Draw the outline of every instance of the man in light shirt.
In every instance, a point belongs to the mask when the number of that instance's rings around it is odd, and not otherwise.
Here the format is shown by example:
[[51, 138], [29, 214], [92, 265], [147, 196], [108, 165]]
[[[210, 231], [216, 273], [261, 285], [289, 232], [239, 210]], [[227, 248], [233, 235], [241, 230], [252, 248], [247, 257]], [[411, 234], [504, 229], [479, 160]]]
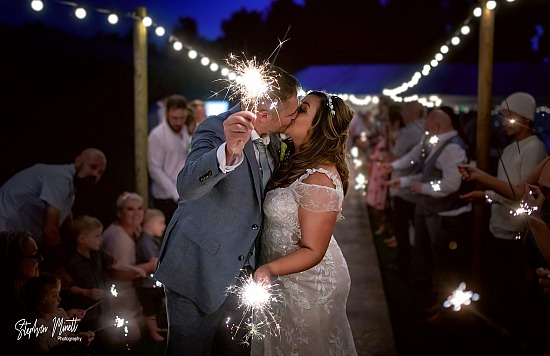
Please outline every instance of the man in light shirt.
[[156, 127], [151, 130], [148, 139], [148, 168], [151, 181], [151, 188], [152, 202], [154, 207], [162, 211], [165, 215], [167, 223], [169, 222], [173, 213], [177, 207], [179, 196], [176, 186], [177, 176], [184, 166], [188, 155], [192, 134], [189, 123], [189, 113], [188, 104], [186, 98], [180, 95], [172, 95], [167, 98], [165, 105], [165, 110], [166, 118], [159, 123]]
[[421, 142], [399, 159], [387, 164], [386, 168], [393, 170], [403, 169], [409, 166], [418, 164], [420, 173], [389, 180], [387, 184], [391, 187], [400, 188], [408, 188], [415, 196], [415, 243], [412, 250], [413, 288], [417, 295], [421, 307], [430, 318], [439, 316], [439, 308], [444, 300], [471, 271], [472, 245], [470, 240], [472, 235], [473, 217], [471, 204], [459, 198], [460, 193], [465, 188], [457, 166], [468, 161], [465, 143], [456, 130], [453, 124], [458, 118], [451, 108], [444, 106], [432, 110], [425, 119], [425, 129], [428, 133], [427, 145]]

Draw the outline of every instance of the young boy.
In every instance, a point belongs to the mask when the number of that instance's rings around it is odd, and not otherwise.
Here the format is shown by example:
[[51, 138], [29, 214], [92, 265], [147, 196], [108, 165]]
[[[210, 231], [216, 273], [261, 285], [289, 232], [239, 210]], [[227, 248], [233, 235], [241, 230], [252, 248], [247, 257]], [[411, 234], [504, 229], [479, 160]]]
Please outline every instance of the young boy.
[[145, 271], [137, 267], [117, 261], [100, 249], [102, 239], [103, 225], [97, 218], [86, 215], [82, 215], [73, 220], [71, 227], [71, 233], [74, 244], [72, 252], [65, 265], [66, 272], [71, 276], [74, 282], [69, 288], [65, 304], [71, 308], [78, 308], [87, 310], [86, 316], [79, 325], [85, 330], [89, 329], [95, 330], [101, 327], [99, 323], [102, 310], [102, 301], [113, 296], [110, 291], [111, 286], [107, 286], [105, 280], [105, 273], [113, 272], [130, 274], [137, 278], [145, 276]]
[[[160, 246], [160, 241], [166, 227], [164, 214], [161, 210], [155, 209], [148, 209], [145, 214], [142, 225], [143, 230], [136, 242], [136, 264], [151, 262], [149, 265], [153, 266], [157, 265]], [[137, 294], [143, 309], [143, 313], [150, 336], [154, 341], [164, 341], [165, 339], [159, 332], [157, 321], [157, 315], [162, 310], [163, 306], [164, 291], [161, 285], [158, 285], [152, 276], [153, 269], [146, 271], [150, 276], [145, 277], [139, 282], [135, 284]]]

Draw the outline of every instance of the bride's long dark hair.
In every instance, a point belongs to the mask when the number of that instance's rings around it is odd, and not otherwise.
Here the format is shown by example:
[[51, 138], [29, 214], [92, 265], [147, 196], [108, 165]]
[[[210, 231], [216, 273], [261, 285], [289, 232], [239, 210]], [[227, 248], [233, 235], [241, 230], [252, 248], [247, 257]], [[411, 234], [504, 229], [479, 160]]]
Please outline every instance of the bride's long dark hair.
[[349, 132], [349, 125], [354, 113], [352, 109], [340, 98], [336, 96], [330, 95], [334, 110], [332, 115], [327, 96], [324, 92], [312, 91], [307, 95], [316, 95], [320, 100], [320, 104], [312, 122], [308, 138], [301, 146], [299, 151], [292, 154], [288, 162], [282, 164], [272, 177], [266, 189], [270, 190], [279, 187], [284, 187], [288, 186], [306, 172], [310, 168], [316, 168], [322, 165], [331, 164], [335, 165], [342, 181], [344, 194], [347, 193], [349, 176], [347, 143]]

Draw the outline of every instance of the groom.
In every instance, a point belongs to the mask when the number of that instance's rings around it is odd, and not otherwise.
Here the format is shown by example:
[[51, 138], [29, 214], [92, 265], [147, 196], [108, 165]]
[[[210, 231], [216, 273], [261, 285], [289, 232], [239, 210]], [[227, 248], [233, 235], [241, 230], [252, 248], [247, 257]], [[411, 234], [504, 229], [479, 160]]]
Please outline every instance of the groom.
[[[281, 132], [294, 116], [298, 105], [297, 95], [300, 85], [296, 79], [280, 68], [273, 67], [274, 74], [278, 79], [278, 87], [269, 94], [271, 101], [277, 103], [276, 107], [270, 107], [271, 102], [259, 104], [255, 113], [243, 111], [240, 103], [223, 114], [209, 117], [199, 125], [192, 138], [191, 151], [176, 183], [181, 200], [166, 230], [159, 256], [159, 264], [154, 277], [165, 286], [168, 320], [168, 337], [165, 355], [208, 355], [218, 353], [226, 355], [248, 353], [237, 338], [227, 345], [220, 345], [217, 339], [213, 349], [214, 337], [225, 313], [231, 306], [226, 293], [229, 286], [234, 285], [242, 271], [255, 265], [256, 257], [254, 247], [262, 228], [262, 203], [264, 195], [257, 151], [252, 141], [271, 132]], [[280, 156], [274, 152], [280, 143], [275, 137], [269, 145], [271, 167], [276, 168]]]

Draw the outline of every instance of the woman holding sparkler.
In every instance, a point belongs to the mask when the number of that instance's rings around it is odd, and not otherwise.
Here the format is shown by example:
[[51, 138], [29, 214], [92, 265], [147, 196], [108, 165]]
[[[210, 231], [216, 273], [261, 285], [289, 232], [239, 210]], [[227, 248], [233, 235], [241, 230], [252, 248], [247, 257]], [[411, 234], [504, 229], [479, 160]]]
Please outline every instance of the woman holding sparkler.
[[[349, 170], [347, 165], [346, 148], [349, 125], [354, 112], [341, 98], [323, 92], [312, 91], [302, 100], [295, 117], [285, 131], [292, 139], [295, 145], [295, 152], [287, 163], [281, 166], [270, 181], [264, 204], [265, 217], [261, 251], [260, 264], [254, 275], [254, 280], [259, 283], [269, 283], [275, 278], [273, 289], [278, 291], [278, 299], [271, 304], [275, 322], [262, 338], [253, 340], [251, 355], [326, 355], [330, 354], [357, 355], [353, 337], [346, 313], [346, 305], [351, 283], [346, 261], [332, 233], [335, 223], [340, 219], [343, 200], [348, 187]], [[254, 322], [262, 323], [262, 319]]]

